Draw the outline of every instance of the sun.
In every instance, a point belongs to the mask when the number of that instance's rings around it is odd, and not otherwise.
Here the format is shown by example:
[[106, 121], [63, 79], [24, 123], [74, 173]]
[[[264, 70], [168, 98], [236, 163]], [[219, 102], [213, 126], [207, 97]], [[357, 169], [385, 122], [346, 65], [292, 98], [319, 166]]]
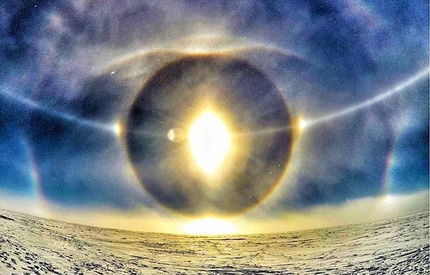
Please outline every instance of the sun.
[[227, 128], [221, 119], [212, 112], [205, 112], [195, 121], [190, 129], [188, 137], [189, 145], [193, 157], [197, 165], [205, 172], [209, 175], [213, 175], [219, 168], [225, 159], [231, 148], [231, 137]]
[[238, 232], [237, 226], [232, 223], [225, 220], [214, 218], [206, 218], [198, 220], [189, 223], [183, 226], [182, 230], [185, 234], [194, 235], [225, 235], [234, 234]]

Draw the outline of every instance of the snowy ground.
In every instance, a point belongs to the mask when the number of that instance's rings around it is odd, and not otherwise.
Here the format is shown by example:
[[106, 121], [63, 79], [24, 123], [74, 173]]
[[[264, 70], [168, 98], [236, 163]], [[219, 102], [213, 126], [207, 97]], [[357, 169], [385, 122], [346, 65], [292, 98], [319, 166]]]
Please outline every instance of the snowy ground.
[[96, 228], [53, 221], [0, 210], [0, 274], [429, 274], [429, 213], [420, 213], [400, 218], [371, 223], [307, 231], [290, 232], [281, 234], [217, 237], [191, 237], [175, 235], [153, 234]]

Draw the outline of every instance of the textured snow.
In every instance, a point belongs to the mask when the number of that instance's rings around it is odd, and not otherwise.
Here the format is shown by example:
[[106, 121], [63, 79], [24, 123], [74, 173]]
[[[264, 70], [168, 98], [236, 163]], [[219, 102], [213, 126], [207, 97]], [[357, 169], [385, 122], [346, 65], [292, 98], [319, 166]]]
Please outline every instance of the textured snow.
[[330, 228], [273, 234], [203, 237], [198, 237], [136, 232], [89, 227], [44, 219], [0, 210], [0, 274], [429, 274], [429, 212], [419, 213], [404, 217], [370, 223]]

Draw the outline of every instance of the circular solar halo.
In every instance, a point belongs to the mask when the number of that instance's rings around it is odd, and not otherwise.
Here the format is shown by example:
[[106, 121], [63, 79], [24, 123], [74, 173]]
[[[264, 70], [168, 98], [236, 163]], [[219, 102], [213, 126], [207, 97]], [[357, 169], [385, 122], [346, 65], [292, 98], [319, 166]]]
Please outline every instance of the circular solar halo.
[[[291, 119], [285, 101], [273, 82], [259, 70], [245, 61], [222, 55], [189, 55], [174, 61], [163, 67], [150, 78], [136, 97], [128, 113], [125, 141], [130, 161], [138, 178], [147, 192], [161, 204], [180, 213], [191, 215], [220, 214], [225, 215], [241, 213], [262, 201], [278, 183], [286, 168], [292, 145]], [[190, 135], [195, 124], [208, 114], [215, 117], [224, 125], [229, 134], [229, 149], [221, 163], [213, 173], [204, 172], [194, 158], [190, 146]], [[286, 130], [280, 131], [269, 131], [282, 128]]]

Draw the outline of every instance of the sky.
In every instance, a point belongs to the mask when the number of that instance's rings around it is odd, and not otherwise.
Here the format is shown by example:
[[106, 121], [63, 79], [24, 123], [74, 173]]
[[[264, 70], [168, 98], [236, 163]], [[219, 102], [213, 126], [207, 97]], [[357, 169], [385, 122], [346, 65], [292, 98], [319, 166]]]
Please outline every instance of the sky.
[[[429, 42], [428, 1], [184, 1], [116, 1], [112, 0], [42, 1], [7, 0], [0, 3], [0, 159], [0, 208], [80, 223], [145, 231], [179, 233], [182, 224], [195, 219], [185, 214], [202, 204], [223, 214], [236, 209], [226, 218], [242, 226], [240, 232], [261, 233], [275, 231], [304, 229], [386, 218], [428, 209], [429, 171]], [[168, 142], [165, 136], [158, 137], [161, 122], [171, 114], [144, 115], [154, 126], [148, 130], [151, 142], [163, 140], [150, 154], [147, 147], [142, 151], [132, 144], [130, 117], [143, 97], [143, 106], [164, 104], [181, 114], [191, 109], [178, 91], [185, 84], [167, 81], [166, 92], [152, 101], [146, 101], [142, 94], [160, 70], [182, 58], [199, 54], [221, 56], [243, 65], [215, 65], [206, 71], [218, 73], [212, 82], [224, 94], [217, 104], [226, 103], [225, 111], [247, 119], [244, 127], [260, 138], [252, 139], [245, 151], [258, 160], [240, 159], [246, 162], [245, 175], [222, 178], [227, 182], [223, 196], [197, 194], [187, 197], [193, 188], [183, 189], [186, 199], [181, 201], [178, 190], [169, 192], [166, 177], [172, 173], [174, 181], [184, 185], [191, 179], [173, 166], [161, 169], [163, 161], [155, 162]], [[243, 202], [245, 189], [263, 184], [269, 185], [254, 198]], [[261, 176], [281, 158], [286, 158], [276, 176]], [[195, 76], [190, 68], [186, 82], [194, 84]], [[250, 75], [254, 75], [259, 82], [254, 84]], [[234, 208], [234, 201], [245, 205]], [[263, 100], [266, 93], [271, 95], [267, 101]], [[230, 193], [228, 185], [237, 188]], [[233, 73], [223, 73], [226, 67]]]

